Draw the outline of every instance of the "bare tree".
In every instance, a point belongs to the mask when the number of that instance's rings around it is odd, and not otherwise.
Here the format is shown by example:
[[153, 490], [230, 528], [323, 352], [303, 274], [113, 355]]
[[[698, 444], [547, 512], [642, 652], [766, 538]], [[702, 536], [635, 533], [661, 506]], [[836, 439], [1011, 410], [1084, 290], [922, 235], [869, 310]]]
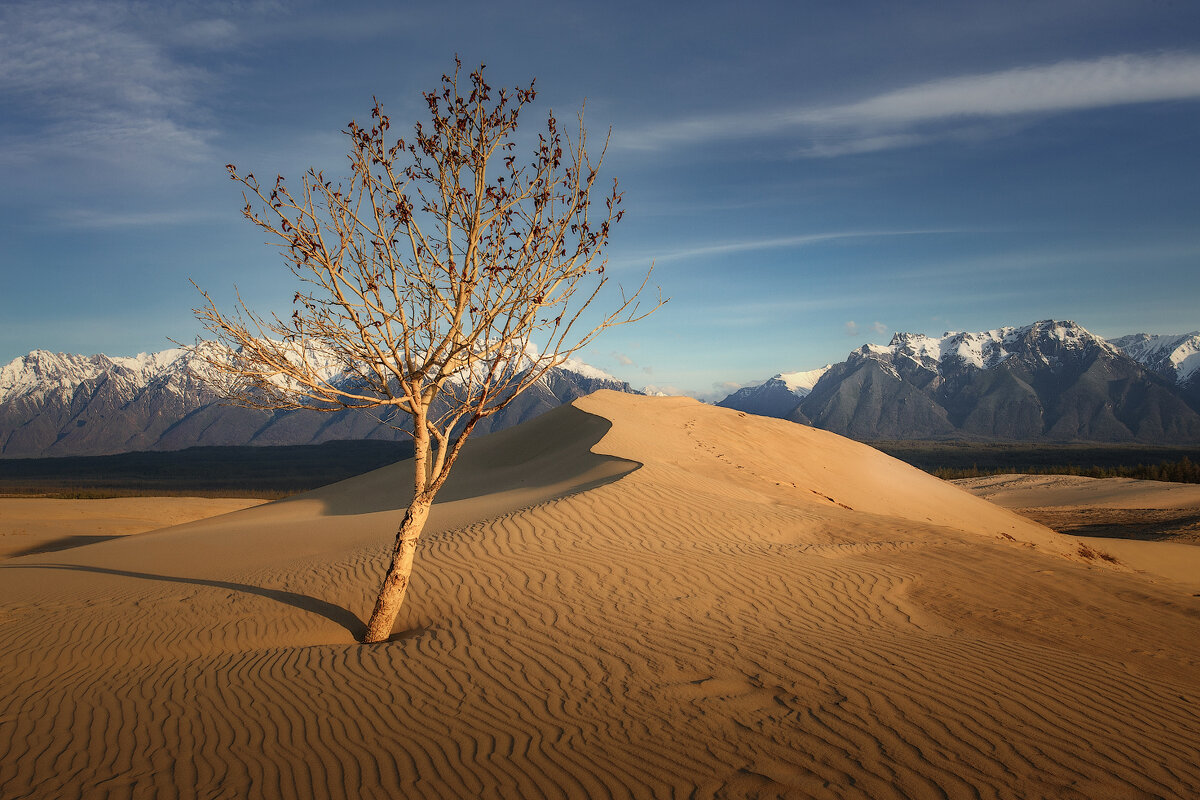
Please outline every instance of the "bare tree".
[[433, 502], [473, 429], [606, 329], [639, 320], [666, 302], [660, 297], [644, 312], [638, 305], [650, 272], [631, 295], [622, 291], [610, 312], [589, 311], [607, 280], [601, 252], [623, 212], [615, 178], [609, 191], [596, 186], [607, 143], [595, 161], [588, 155], [581, 110], [577, 136], [565, 135], [551, 111], [529, 163], [517, 163], [514, 136], [522, 109], [536, 98], [533, 86], [494, 93], [484, 79], [484, 66], [470, 73], [466, 96], [460, 93], [460, 60], [452, 75], [443, 75], [441, 90], [424, 94], [432, 118], [428, 127], [417, 122], [412, 140], [389, 140], [390, 121], [376, 99], [368, 126], [349, 122], [351, 177], [339, 184], [310, 168], [296, 194], [278, 176], [270, 189], [228, 164], [229, 175], [246, 186], [244, 216], [272, 236], [292, 274], [301, 281], [290, 318], [254, 314], [240, 298], [233, 314], [222, 313], [206, 291], [197, 316], [225, 347], [197, 351], [225, 381], [224, 391], [239, 404], [266, 409], [373, 409], [380, 417], [404, 419], [414, 441], [413, 498], [400, 525], [364, 641], [377, 642], [388, 638], [408, 587], [416, 546]]

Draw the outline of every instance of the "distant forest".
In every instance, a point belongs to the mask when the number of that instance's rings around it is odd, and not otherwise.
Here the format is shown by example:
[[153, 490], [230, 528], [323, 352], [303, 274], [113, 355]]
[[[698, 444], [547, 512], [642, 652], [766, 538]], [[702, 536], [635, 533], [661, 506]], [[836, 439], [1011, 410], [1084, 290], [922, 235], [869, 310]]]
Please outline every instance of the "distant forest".
[[1102, 467], [1095, 466], [1085, 467], [1074, 465], [1033, 467], [1019, 470], [996, 468], [991, 469], [942, 467], [930, 471], [936, 476], [945, 480], [979, 477], [1009, 473], [1016, 471], [1025, 474], [1070, 475], [1097, 478], [1111, 478], [1115, 477], [1185, 483], [1200, 483], [1200, 465], [1185, 457], [1181, 461], [1156, 464], [1140, 464], [1132, 466]]
[[412, 457], [412, 442], [360, 441], [333, 441], [319, 445], [273, 446], [194, 447], [177, 451], [147, 451], [105, 456], [25, 459], [0, 459], [0, 494], [33, 495], [74, 498], [162, 495], [179, 495], [275, 499], [309, 490]]
[[[412, 443], [363, 440], [285, 447], [195, 447], [177, 451], [148, 451], [106, 456], [26, 459], [0, 459], [0, 494], [73, 498], [162, 495], [179, 495], [275, 499], [303, 492], [409, 458], [412, 454]], [[1080, 475], [1091, 477], [1126, 477], [1200, 484], [1200, 448], [1111, 445], [890, 441], [870, 443], [876, 448], [945, 480], [1007, 473]]]
[[1021, 443], [907, 442], [873, 442], [871, 446], [946, 480], [1011, 473], [1026, 474], [1055, 474], [1102, 478], [1118, 477], [1200, 484], [1200, 448], [1127, 445], [1096, 445], [1086, 444], [1034, 445]]

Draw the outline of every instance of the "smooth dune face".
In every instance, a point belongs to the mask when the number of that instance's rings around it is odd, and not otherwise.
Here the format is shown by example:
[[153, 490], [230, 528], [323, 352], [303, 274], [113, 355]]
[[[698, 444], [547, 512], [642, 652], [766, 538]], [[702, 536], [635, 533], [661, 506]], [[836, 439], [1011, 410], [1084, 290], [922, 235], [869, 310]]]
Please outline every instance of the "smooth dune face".
[[1175, 587], [1078, 559], [1074, 542], [860, 445], [817, 430], [670, 398], [639, 398], [603, 392], [514, 430], [472, 443], [419, 548], [412, 590], [391, 642], [365, 647], [352, 640], [369, 610], [404, 497], [403, 466], [391, 467], [294, 499], [160, 532], [0, 563], [0, 797], [974, 797], [1187, 797], [1200, 782], [1200, 605]]
[[148, 531], [232, 512], [261, 504], [260, 500], [233, 498], [162, 497], [139, 497], [73, 500], [46, 498], [0, 497], [0, 559], [33, 553], [67, 549], [108, 539]]

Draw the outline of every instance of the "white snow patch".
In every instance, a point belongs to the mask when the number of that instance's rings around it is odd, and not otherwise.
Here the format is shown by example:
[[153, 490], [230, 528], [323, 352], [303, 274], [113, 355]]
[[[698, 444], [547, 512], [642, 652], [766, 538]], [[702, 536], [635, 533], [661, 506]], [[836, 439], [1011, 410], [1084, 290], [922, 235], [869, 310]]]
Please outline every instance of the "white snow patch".
[[81, 383], [98, 377], [112, 364], [104, 355], [82, 356], [57, 353], [41, 350], [36, 350], [14, 360], [0, 369], [0, 402], [20, 397], [28, 397], [39, 400], [56, 389], [68, 394]]
[[942, 357], [943, 345], [946, 339], [936, 339], [921, 334], [899, 333], [893, 337], [892, 342], [887, 349], [894, 355], [904, 355], [920, 363], [924, 358], [939, 363]]
[[1173, 373], [1176, 383], [1180, 385], [1190, 382], [1200, 371], [1200, 331], [1183, 334], [1172, 335], [1136, 334], [1120, 337], [1112, 342], [1127, 355], [1153, 371]]
[[776, 374], [775, 379], [782, 381], [787, 387], [791, 391], [799, 397], [804, 397], [808, 395], [822, 376], [831, 368], [831, 364], [812, 370]]
[[[119, 384], [123, 393], [132, 398], [152, 384], [176, 393], [184, 393], [195, 379], [220, 382], [218, 373], [205, 361], [203, 356], [219, 356], [228, 350], [218, 342], [198, 342], [199, 354], [185, 348], [174, 348], [154, 353], [141, 353], [134, 356], [75, 355], [36, 350], [0, 367], [0, 403], [23, 397], [39, 403], [55, 393], [68, 399], [82, 383], [104, 377]], [[318, 378], [332, 386], [353, 378], [355, 372], [333, 355], [309, 344], [276, 342], [277, 346], [292, 363], [305, 364], [316, 372]], [[560, 366], [586, 378], [620, 383], [618, 379], [606, 372], [572, 357]], [[537, 347], [526, 347], [514, 365], [518, 369], [530, 366], [538, 356]], [[275, 374], [268, 379], [282, 389], [295, 388], [294, 380], [282, 374]], [[483, 368], [478, 362], [473, 369], [482, 375]], [[460, 381], [467, 376], [456, 376]]]
[[1184, 346], [1172, 353], [1171, 359], [1176, 369], [1176, 379], [1179, 384], [1189, 383], [1200, 371], [1200, 336], [1195, 336]]

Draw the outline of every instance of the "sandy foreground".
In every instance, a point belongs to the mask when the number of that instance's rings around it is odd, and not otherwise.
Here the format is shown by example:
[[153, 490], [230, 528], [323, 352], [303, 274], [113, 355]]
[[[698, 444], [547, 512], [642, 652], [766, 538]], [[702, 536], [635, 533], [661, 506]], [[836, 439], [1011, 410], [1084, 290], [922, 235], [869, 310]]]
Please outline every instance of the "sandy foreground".
[[1200, 599], [1175, 580], [1079, 555], [1079, 543], [866, 447], [819, 430], [671, 398], [642, 398], [602, 391], [523, 426], [472, 442], [435, 511], [419, 550], [412, 591], [391, 642], [356, 645], [404, 499], [405, 465], [392, 466], [288, 500], [150, 533], [0, 562], [0, 798], [213, 797], [615, 797], [1092, 798], [1193, 797], [1200, 780]]

